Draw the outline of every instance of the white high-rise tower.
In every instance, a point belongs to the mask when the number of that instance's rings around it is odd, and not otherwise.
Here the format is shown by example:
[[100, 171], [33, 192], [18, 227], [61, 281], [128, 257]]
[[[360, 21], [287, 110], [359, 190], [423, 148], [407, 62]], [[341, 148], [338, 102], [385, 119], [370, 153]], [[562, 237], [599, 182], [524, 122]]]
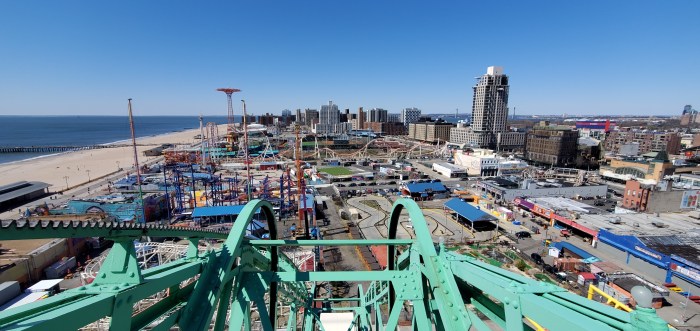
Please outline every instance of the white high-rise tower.
[[506, 121], [508, 113], [507, 105], [509, 88], [507, 76], [503, 74], [503, 67], [490, 66], [487, 70], [487, 73], [480, 78], [476, 86], [473, 87], [474, 93], [471, 127], [474, 132], [495, 133], [506, 131]]
[[450, 141], [454, 143], [464, 143], [471, 147], [494, 149], [498, 151], [505, 150], [520, 150], [524, 146], [525, 134], [521, 132], [510, 132], [507, 128], [509, 84], [508, 77], [503, 73], [503, 67], [489, 66], [486, 74], [478, 78], [478, 82], [473, 88], [473, 104], [470, 127], [461, 127], [453, 128], [450, 133]]

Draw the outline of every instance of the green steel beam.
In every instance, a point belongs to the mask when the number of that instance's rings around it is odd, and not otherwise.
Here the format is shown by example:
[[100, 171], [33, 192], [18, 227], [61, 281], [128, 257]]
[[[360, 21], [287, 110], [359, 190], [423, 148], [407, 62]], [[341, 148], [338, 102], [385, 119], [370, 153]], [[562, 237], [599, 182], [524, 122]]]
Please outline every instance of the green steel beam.
[[[251, 200], [241, 211], [234, 224], [216, 259], [210, 259], [207, 264], [198, 281], [179, 322], [180, 328], [187, 330], [203, 330], [207, 328], [212, 318], [217, 303], [224, 288], [223, 284], [232, 270], [234, 262], [242, 253], [242, 244], [248, 226], [257, 210], [261, 210], [268, 225], [272, 240], [277, 238], [273, 208], [269, 202], [261, 200]], [[277, 248], [271, 248], [271, 271], [277, 271]], [[276, 283], [273, 283], [274, 288], [270, 291], [275, 292], [270, 297], [270, 302], [276, 302]], [[270, 319], [274, 321], [276, 309], [270, 309]], [[234, 292], [234, 302], [239, 299], [239, 295]], [[248, 261], [241, 261], [242, 265]], [[231, 303], [235, 307], [237, 303]]]
[[59, 238], [75, 238], [96, 237], [117, 238], [121, 237], [136, 238], [144, 236], [159, 237], [175, 237], [198, 238], [227, 239], [228, 233], [224, 232], [194, 228], [188, 228], [154, 225], [146, 225], [139, 223], [118, 223], [75, 221], [0, 221], [0, 240], [48, 239]]
[[[105, 316], [111, 315], [114, 307], [114, 298], [113, 294], [102, 294], [96, 295], [86, 296], [79, 300], [74, 301], [59, 308], [40, 312], [20, 319], [13, 319], [7, 322], [0, 315], [0, 329], [5, 330], [25, 330], [29, 331], [62, 330], [76, 330], [84, 326]], [[6, 311], [6, 314], [12, 314], [14, 309]]]
[[244, 245], [249, 245], [255, 247], [263, 247], [286, 246], [292, 247], [297, 246], [361, 246], [384, 245], [409, 245], [415, 242], [411, 239], [364, 239], [362, 240], [250, 240], [244, 241]]
[[[395, 238], [401, 212], [405, 208], [412, 221], [417, 243], [415, 249], [419, 250], [423, 262], [424, 274], [429, 283], [432, 295], [436, 300], [439, 309], [434, 314], [444, 327], [450, 330], [468, 330], [472, 325], [453, 275], [450, 269], [450, 265], [443, 255], [438, 255], [425, 219], [419, 206], [412, 199], [402, 198], [395, 202], [390, 216], [389, 233], [389, 239]], [[396, 250], [394, 246], [389, 246], [388, 264], [390, 268], [394, 268]], [[429, 327], [427, 325], [418, 327]]]
[[298, 281], [323, 282], [326, 281], [354, 281], [352, 282], [379, 280], [382, 281], [390, 281], [399, 278], [413, 276], [415, 273], [408, 271], [327, 271], [305, 272], [288, 272], [290, 271], [276, 272], [263, 271], [259, 272], [243, 272], [250, 274], [259, 274], [265, 279], [271, 281], [291, 282]]
[[169, 289], [169, 295], [148, 308], [133, 316], [131, 327], [131, 330], [141, 330], [150, 324], [155, 320], [164, 316], [171, 316], [174, 309], [179, 309], [183, 308], [187, 298], [189, 297], [194, 287], [194, 283], [191, 283], [182, 288], [175, 286]]
[[[313, 330], [315, 325], [321, 330], [318, 314], [324, 311], [355, 311], [354, 326], [361, 330], [378, 329], [394, 329], [398, 324], [403, 301], [413, 301], [413, 330], [486, 330], [489, 326], [464, 305], [465, 300], [498, 325], [508, 330], [531, 330], [523, 321], [525, 315], [550, 330], [668, 330], [666, 323], [658, 317], [653, 309], [640, 309], [627, 313], [584, 299], [555, 286], [535, 281], [445, 250], [442, 244], [436, 249], [421, 210], [413, 200], [399, 199], [390, 214], [389, 240], [278, 240], [272, 208], [268, 202], [256, 200], [247, 204], [229, 234], [178, 228], [82, 222], [1, 222], [0, 240], [97, 236], [113, 238], [116, 242], [96, 280], [90, 285], [67, 291], [39, 302], [0, 313], [0, 329], [35, 330], [52, 330], [77, 329], [105, 316], [112, 316], [111, 330], [167, 330], [176, 325], [185, 330], [208, 330], [216, 310], [215, 330], [223, 329], [227, 310], [230, 309], [229, 329], [251, 329], [251, 304], [257, 305], [263, 330], [277, 329], [277, 304], [289, 304], [294, 308], [287, 323], [287, 330], [297, 329], [297, 310], [303, 310], [303, 330]], [[352, 246], [357, 245], [387, 245], [389, 252], [388, 271], [298, 272], [286, 256], [276, 251], [283, 246]], [[141, 271], [136, 262], [132, 238], [143, 236], [173, 236], [191, 238], [187, 258]], [[313, 298], [317, 282], [340, 281], [373, 281], [366, 290], [359, 283], [359, 298]], [[262, 210], [270, 228], [272, 240], [245, 240], [245, 231], [256, 210]], [[405, 208], [414, 224], [415, 240], [395, 239], [399, 216]], [[131, 315], [132, 304], [165, 289], [169, 290], [169, 296], [135, 315]], [[199, 254], [196, 248], [199, 238], [227, 238], [221, 249]], [[313, 304], [320, 301], [335, 302], [358, 302], [357, 307], [313, 309]], [[385, 325], [380, 312], [385, 303], [389, 304], [389, 314]], [[198, 275], [197, 281], [181, 289], [178, 284]], [[396, 246], [411, 246], [399, 255]], [[268, 295], [269, 303], [262, 299]]]

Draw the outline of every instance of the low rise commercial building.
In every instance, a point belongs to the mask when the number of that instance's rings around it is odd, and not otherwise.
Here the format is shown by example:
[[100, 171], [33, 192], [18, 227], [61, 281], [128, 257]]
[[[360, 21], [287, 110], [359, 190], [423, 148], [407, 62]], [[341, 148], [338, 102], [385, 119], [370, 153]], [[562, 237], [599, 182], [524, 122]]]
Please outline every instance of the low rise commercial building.
[[0, 211], [7, 210], [23, 204], [37, 199], [43, 196], [47, 193], [47, 188], [51, 185], [41, 182], [34, 182], [20, 181], [11, 184], [0, 186]]
[[418, 182], [412, 181], [410, 182], [403, 183], [400, 185], [400, 189], [404, 195], [408, 196], [413, 199], [417, 201], [431, 200], [437, 198], [445, 198], [449, 192], [447, 188], [440, 182], [431, 181], [427, 182]]
[[581, 197], [593, 197], [606, 195], [608, 186], [588, 183], [582, 185], [578, 185], [574, 182], [556, 179], [536, 180], [513, 176], [502, 176], [477, 182], [477, 187], [481, 189], [482, 195], [490, 196], [496, 200], [511, 201], [519, 197], [544, 197], [551, 196], [572, 198]]
[[499, 159], [493, 150], [485, 149], [473, 149], [475, 150], [458, 151], [453, 154], [455, 164], [467, 169], [468, 176], [495, 176], [498, 174], [499, 166]]
[[673, 212], [693, 210], [697, 208], [700, 190], [696, 190], [674, 189], [670, 183], [666, 181], [658, 183], [632, 179], [627, 181], [623, 195], [622, 205], [624, 208], [640, 212], [654, 213], [661, 212]]
[[447, 163], [433, 163], [432, 170], [437, 172], [444, 176], [451, 178], [467, 177], [467, 170], [464, 168], [453, 164]]
[[625, 263], [642, 274], [667, 283], [673, 283], [684, 290], [693, 293], [700, 293], [700, 240], [700, 230], [684, 213], [661, 213], [658, 217], [653, 214], [635, 214], [597, 215], [584, 215], [577, 221], [598, 230], [596, 249], [617, 260]]
[[607, 173], [614, 175], [629, 175], [631, 178], [653, 180], [657, 183], [663, 180], [664, 177], [672, 175], [674, 170], [673, 164], [669, 161], [666, 152], [648, 153], [644, 157], [630, 158], [617, 158], [611, 159], [609, 165], [601, 167], [600, 172], [603, 177], [614, 179], [620, 178], [620, 176], [611, 176]]

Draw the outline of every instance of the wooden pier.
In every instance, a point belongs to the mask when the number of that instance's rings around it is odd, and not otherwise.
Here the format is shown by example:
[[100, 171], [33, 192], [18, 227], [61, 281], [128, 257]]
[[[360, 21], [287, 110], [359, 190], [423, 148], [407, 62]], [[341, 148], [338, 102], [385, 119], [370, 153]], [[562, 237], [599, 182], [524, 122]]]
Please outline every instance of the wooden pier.
[[[64, 152], [86, 150], [100, 149], [107, 148], [112, 148], [129, 147], [132, 145], [126, 144], [110, 144], [108, 145], [100, 145], [78, 146], [17, 146], [13, 147], [5, 146], [0, 146], [0, 153], [4, 154], [11, 153], [49, 153]], [[136, 145], [139, 146], [147, 146], [145, 145]], [[149, 146], [153, 144], [149, 144]]]

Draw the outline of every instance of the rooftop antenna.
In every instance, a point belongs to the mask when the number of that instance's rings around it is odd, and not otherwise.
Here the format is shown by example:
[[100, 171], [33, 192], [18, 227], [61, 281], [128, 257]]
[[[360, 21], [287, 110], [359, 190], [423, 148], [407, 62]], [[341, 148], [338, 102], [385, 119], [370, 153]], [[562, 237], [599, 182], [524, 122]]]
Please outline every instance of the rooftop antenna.
[[140, 168], [138, 160], [138, 154], [136, 145], [135, 136], [134, 122], [133, 120], [131, 98], [128, 98], [128, 110], [132, 143], [134, 155], [134, 163], [136, 171], [137, 177], [137, 181], [139, 196], [138, 206], [140, 206], [144, 224], [146, 222], [145, 209], [143, 203], [143, 195], [141, 177]]

